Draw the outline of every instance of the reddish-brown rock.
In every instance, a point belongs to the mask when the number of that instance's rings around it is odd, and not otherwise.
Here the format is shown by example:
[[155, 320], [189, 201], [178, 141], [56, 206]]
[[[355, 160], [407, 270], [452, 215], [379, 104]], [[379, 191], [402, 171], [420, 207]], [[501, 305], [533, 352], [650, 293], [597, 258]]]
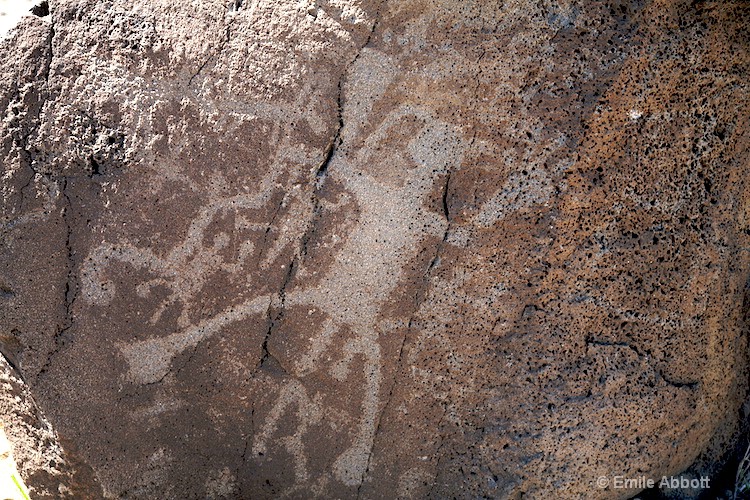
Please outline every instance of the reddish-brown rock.
[[134, 498], [454, 498], [625, 498], [638, 489], [597, 488], [598, 477], [715, 473], [739, 433], [747, 383], [746, 283], [749, 275], [748, 82], [750, 9], [746, 2], [610, 1], [320, 1], [316, 2], [216, 1], [201, 2], [60, 0], [51, 2], [51, 17], [28, 19], [0, 48], [0, 155], [3, 164], [0, 324], [4, 353], [16, 363], [56, 430], [94, 472], [90, 496]]

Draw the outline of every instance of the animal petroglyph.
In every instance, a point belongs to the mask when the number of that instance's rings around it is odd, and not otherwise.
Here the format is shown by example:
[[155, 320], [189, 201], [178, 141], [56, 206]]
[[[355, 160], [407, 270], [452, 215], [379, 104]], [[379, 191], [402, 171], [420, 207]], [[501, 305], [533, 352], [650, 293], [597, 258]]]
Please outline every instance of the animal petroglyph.
[[[298, 409], [298, 432], [282, 441], [295, 457], [295, 475], [298, 481], [307, 480], [302, 437], [313, 422], [318, 422], [325, 411], [314, 395], [308, 395], [303, 385], [305, 377], [319, 370], [318, 362], [342, 328], [354, 333], [343, 349], [344, 355], [335, 365], [333, 378], [346, 379], [353, 358], [363, 359], [364, 386], [360, 390], [362, 400], [356, 433], [349, 448], [340, 454], [334, 465], [335, 477], [347, 485], [359, 485], [364, 475], [380, 409], [383, 379], [380, 338], [391, 334], [392, 323], [381, 324], [380, 315], [401, 274], [400, 263], [407, 261], [424, 235], [441, 236], [447, 227], [444, 217], [425, 206], [426, 197], [434, 188], [435, 181], [450, 168], [460, 165], [462, 149], [465, 145], [457, 130], [433, 118], [429, 110], [406, 105], [392, 111], [372, 134], [375, 139], [386, 134], [405, 118], [417, 120], [423, 126], [407, 145], [410, 158], [393, 158], [403, 175], [399, 182], [378, 177], [378, 169], [371, 166], [377, 159], [335, 152], [327, 173], [343, 186], [344, 195], [354, 200], [360, 212], [359, 223], [352, 228], [325, 275], [313, 285], [305, 286], [304, 277], [315, 273], [306, 264], [300, 248], [295, 249], [296, 277], [304, 281], [281, 294], [255, 294], [196, 324], [187, 324], [189, 305], [199, 299], [202, 287], [212, 274], [223, 269], [241, 277], [249, 251], [240, 249], [231, 262], [220, 252], [225, 241], [218, 235], [210, 246], [203, 243], [206, 229], [218, 212], [232, 212], [236, 219], [249, 219], [248, 210], [259, 208], [270, 199], [269, 188], [276, 182], [272, 168], [257, 192], [215, 199], [202, 209], [192, 222], [183, 241], [164, 256], [127, 242], [103, 243], [92, 252], [82, 272], [83, 290], [92, 303], [105, 306], [118, 293], [107, 280], [108, 267], [115, 265], [127, 266], [144, 271], [154, 276], [137, 288], [143, 293], [158, 285], [168, 286], [171, 292], [150, 318], [157, 323], [166, 307], [177, 302], [183, 305], [176, 331], [164, 337], [141, 339], [119, 347], [128, 364], [127, 380], [136, 384], [151, 384], [165, 378], [176, 355], [221, 332], [229, 325], [255, 315], [264, 315], [274, 306], [299, 307], [325, 312], [326, 318], [311, 337], [310, 347], [288, 369], [295, 378], [285, 381], [278, 394], [277, 401], [253, 444], [254, 449], [262, 451], [276, 432], [276, 423], [291, 406]], [[310, 213], [309, 199], [298, 197], [290, 201], [300, 213]], [[292, 241], [283, 239], [265, 255], [276, 254]], [[426, 233], [415, 232], [412, 228], [415, 220], [423, 221]], [[358, 129], [348, 129], [342, 135], [345, 141], [357, 133]], [[260, 267], [268, 267], [273, 259], [265, 258]], [[185, 267], [196, 270], [188, 275], [181, 272]], [[441, 150], [434, 150], [433, 144], [441, 144]]]

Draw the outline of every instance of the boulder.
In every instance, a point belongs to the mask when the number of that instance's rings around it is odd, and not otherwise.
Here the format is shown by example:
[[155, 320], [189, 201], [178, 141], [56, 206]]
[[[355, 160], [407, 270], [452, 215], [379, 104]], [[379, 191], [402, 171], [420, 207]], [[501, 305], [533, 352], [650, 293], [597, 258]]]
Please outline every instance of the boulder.
[[718, 2], [662, 0], [567, 1], [333, 0], [273, 1], [55, 0], [42, 17], [27, 18], [0, 47], [1, 162], [0, 344], [82, 471], [81, 496], [116, 498], [628, 498], [640, 488], [619, 488], [598, 478], [715, 474], [741, 429], [748, 378], [746, 285], [750, 276], [749, 117], [750, 7], [742, 0]]

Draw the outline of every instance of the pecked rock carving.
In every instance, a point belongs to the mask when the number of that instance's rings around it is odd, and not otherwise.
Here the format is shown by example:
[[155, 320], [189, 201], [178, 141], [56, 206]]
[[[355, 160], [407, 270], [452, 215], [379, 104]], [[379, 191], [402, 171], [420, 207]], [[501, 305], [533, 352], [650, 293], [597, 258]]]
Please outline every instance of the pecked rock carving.
[[19, 469], [38, 498], [67, 494], [84, 498], [629, 498], [639, 490], [597, 487], [599, 476], [718, 475], [746, 424], [748, 237], [748, 79], [750, 10], [745, 2], [621, 1], [266, 1], [56, 0], [44, 18], [28, 17], [0, 47], [2, 243], [0, 254], [0, 349], [40, 407], [58, 469], [43, 470], [30, 459]]

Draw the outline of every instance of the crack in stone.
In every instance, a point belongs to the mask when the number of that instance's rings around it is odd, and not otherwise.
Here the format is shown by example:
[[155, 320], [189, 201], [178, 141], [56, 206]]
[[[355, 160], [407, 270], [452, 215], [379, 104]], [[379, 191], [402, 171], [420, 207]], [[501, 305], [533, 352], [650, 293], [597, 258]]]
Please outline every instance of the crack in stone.
[[[50, 29], [47, 38], [47, 48], [43, 76], [45, 84], [43, 88], [37, 92], [38, 106], [38, 110], [32, 127], [26, 133], [15, 139], [16, 144], [19, 148], [27, 166], [31, 171], [29, 178], [26, 182], [20, 189], [19, 210], [22, 210], [25, 199], [25, 191], [30, 187], [36, 176], [40, 174], [35, 168], [33, 164], [33, 157], [29, 148], [29, 138], [39, 129], [41, 117], [44, 105], [48, 99], [50, 94], [49, 83], [53, 58], [53, 41], [55, 34], [53, 18], [51, 16]], [[17, 82], [14, 83], [16, 97], [15, 101], [20, 103], [20, 93]]]
[[66, 228], [66, 237], [65, 246], [67, 253], [67, 272], [64, 292], [65, 310], [63, 323], [55, 334], [53, 339], [54, 347], [47, 355], [45, 363], [39, 371], [38, 376], [41, 376], [47, 372], [52, 362], [52, 358], [64, 347], [70, 330], [74, 324], [73, 306], [78, 297], [79, 287], [75, 285], [76, 280], [75, 271], [75, 262], [72, 241], [73, 228], [70, 219], [70, 214], [72, 203], [69, 195], [67, 192], [68, 182], [67, 178], [63, 177], [62, 182], [61, 193], [66, 202], [63, 208], [63, 218]]
[[446, 222], [446, 227], [441, 241], [437, 244], [435, 254], [433, 258], [430, 262], [424, 274], [423, 285], [417, 292], [414, 299], [415, 301], [414, 311], [407, 325], [406, 331], [402, 337], [396, 364], [397, 368], [390, 387], [389, 392], [382, 410], [379, 414], [367, 460], [367, 464], [357, 491], [357, 498], [361, 497], [361, 490], [370, 468], [375, 442], [381, 427], [382, 419], [390, 406], [392, 399], [398, 376], [403, 370], [403, 356], [407, 338], [413, 327], [415, 320], [415, 315], [426, 298], [426, 289], [428, 288], [432, 271], [439, 261], [439, 257], [441, 253], [448, 236], [451, 222], [450, 204], [448, 198], [448, 193], [452, 172], [448, 170], [441, 197], [442, 208]]
[[386, 401], [383, 408], [378, 417], [373, 436], [365, 468], [359, 485], [358, 485], [356, 498], [359, 499], [361, 496], [361, 491], [370, 469], [376, 439], [380, 431], [382, 419], [390, 405], [393, 398], [393, 394], [398, 376], [402, 369], [404, 350], [408, 333], [412, 327], [412, 318], [408, 323], [406, 333], [402, 336], [397, 363], [397, 371], [393, 378]]
[[[328, 169], [342, 140], [341, 133], [344, 127], [343, 110], [343, 82], [350, 68], [358, 59], [363, 49], [369, 44], [378, 23], [377, 18], [366, 40], [355, 56], [342, 73], [337, 85], [337, 126], [332, 138], [325, 150], [321, 161], [316, 169], [311, 197], [312, 215], [305, 231], [301, 237], [299, 251], [293, 258], [281, 287], [277, 295], [279, 303], [279, 310], [274, 317], [272, 311], [274, 305], [273, 300], [268, 305], [267, 316], [269, 325], [263, 339], [261, 359], [255, 371], [263, 368], [269, 359], [273, 359], [286, 374], [290, 374], [277, 357], [269, 350], [268, 346], [270, 339], [282, 320], [284, 315], [286, 288], [293, 278], [298, 268], [300, 259], [307, 255], [309, 242], [322, 215], [322, 206], [319, 195], [327, 176]], [[267, 236], [281, 208], [281, 203], [277, 208], [266, 231]]]
[[264, 256], [265, 252], [268, 247], [268, 236], [275, 223], [282, 208], [283, 208], [286, 197], [284, 195], [281, 200], [278, 204], [272, 216], [270, 221], [267, 226], [264, 233], [258, 260], [262, 263]]
[[447, 241], [450, 232], [451, 224], [451, 217], [449, 199], [449, 191], [452, 171], [448, 170], [441, 197], [443, 213], [446, 221], [446, 226], [441, 241], [437, 244], [435, 254], [428, 267], [426, 273], [426, 278], [429, 279], [429, 276], [434, 268], [439, 264], [441, 255], [443, 251], [444, 246]]
[[[407, 337], [413, 326], [416, 314], [426, 299], [431, 276], [434, 268], [440, 263], [440, 258], [451, 230], [452, 216], [450, 209], [450, 186], [453, 170], [448, 167], [441, 197], [441, 205], [446, 224], [443, 236], [435, 248], [435, 254], [426, 269], [422, 286], [415, 296], [415, 309], [402, 338], [398, 357], [396, 373], [393, 378], [386, 402], [378, 418], [367, 461], [367, 466], [357, 489], [357, 498], [360, 498], [361, 490], [370, 468], [375, 446], [375, 440], [379, 432], [383, 416], [390, 405], [393, 398], [393, 392], [399, 375], [403, 370], [403, 355]], [[479, 66], [477, 70], [477, 83], [474, 88], [475, 100], [479, 100], [480, 77], [482, 73], [481, 62], [487, 51], [483, 49], [476, 62]], [[476, 140], [476, 129], [469, 143], [469, 148], [473, 147]], [[447, 409], [445, 409], [438, 425], [441, 425]], [[442, 446], [442, 440], [438, 452]], [[438, 463], [440, 458], [438, 455]]]
[[264, 367], [269, 359], [273, 359], [285, 374], [289, 375], [290, 371], [286, 369], [279, 359], [269, 350], [268, 344], [273, 333], [278, 327], [283, 319], [285, 311], [286, 293], [286, 288], [291, 281], [297, 269], [297, 257], [296, 254], [289, 266], [285, 278], [277, 295], [279, 303], [278, 311], [274, 317], [271, 317], [274, 304], [273, 300], [269, 301], [269, 306], [267, 312], [267, 316], [269, 324], [261, 346], [262, 353], [260, 361], [255, 370], [256, 372]]
[[[253, 374], [255, 374], [266, 365], [269, 360], [273, 359], [286, 375], [291, 375], [291, 371], [285, 367], [281, 362], [269, 349], [269, 343], [273, 334], [278, 328], [283, 319], [285, 311], [286, 288], [292, 280], [302, 259], [307, 255], [309, 242], [315, 232], [317, 224], [322, 216], [322, 206], [319, 193], [323, 186], [327, 177], [328, 169], [342, 140], [341, 134], [344, 127], [343, 110], [343, 82], [350, 69], [359, 58], [363, 49], [368, 46], [378, 24], [378, 13], [366, 41], [360, 48], [355, 56], [342, 73], [337, 85], [337, 125], [332, 138], [325, 150], [321, 161], [315, 171], [311, 196], [312, 215], [301, 238], [299, 248], [289, 265], [287, 273], [280, 289], [276, 295], [278, 299], [278, 312], [273, 316], [274, 300], [270, 301], [267, 313], [268, 328], [265, 333], [261, 347], [261, 358]], [[281, 208], [281, 203], [274, 213], [264, 236], [264, 242]]]
[[231, 0], [229, 3], [229, 11], [232, 12], [236, 12], [240, 10], [243, 6], [244, 2], [244, 0]]
[[50, 33], [48, 39], [48, 53], [45, 70], [44, 72], [45, 82], [47, 85], [47, 90], [49, 90], [49, 80], [51, 72], [52, 62], [54, 58], [53, 42], [55, 35], [54, 16], [50, 16]]
[[391, 403], [398, 376], [403, 371], [403, 356], [407, 338], [412, 330], [417, 312], [426, 299], [426, 292], [430, 282], [430, 278], [433, 270], [439, 263], [441, 254], [450, 232], [451, 220], [449, 193], [452, 170], [448, 169], [441, 196], [441, 205], [446, 224], [443, 236], [436, 246], [435, 254], [424, 272], [423, 286], [416, 292], [414, 300], [415, 304], [413, 312], [401, 341], [396, 366], [396, 372], [393, 378], [386, 401], [378, 417], [368, 457], [367, 464], [357, 491], [357, 498], [360, 498], [362, 486], [369, 472], [376, 439], [381, 427], [382, 419]]
[[606, 346], [625, 347], [630, 349], [635, 352], [638, 357], [644, 357], [644, 354], [640, 352], [638, 348], [627, 342], [614, 342], [598, 340], [591, 337], [586, 337], [585, 341], [587, 345], [602, 346]]
[[[241, 472], [246, 465], [247, 461], [248, 450], [250, 449], [250, 443], [254, 437], [255, 433], [254, 417], [255, 409], [254, 404], [251, 400], [251, 406], [249, 414], [250, 427], [250, 431], [246, 437], [245, 435], [243, 450], [239, 458], [239, 463], [234, 470], [234, 475], [235, 479], [240, 477]], [[238, 495], [238, 498], [247, 498], [243, 491], [243, 483], [238, 481], [236, 494]]]
[[315, 232], [316, 227], [322, 215], [322, 208], [319, 193], [323, 186], [327, 177], [329, 167], [335, 155], [337, 148], [342, 144], [342, 139], [341, 134], [344, 128], [343, 107], [344, 109], [343, 96], [343, 87], [344, 81], [350, 70], [360, 57], [362, 52], [370, 43], [373, 35], [378, 25], [380, 12], [376, 12], [376, 18], [365, 42], [360, 48], [355, 56], [347, 65], [340, 77], [337, 86], [337, 126], [332, 139], [327, 146], [322, 159], [318, 167], [315, 172], [315, 181], [311, 197], [311, 201], [313, 209], [313, 213], [307, 229], [302, 238], [302, 255], [306, 257], [309, 240]]
[[[235, 19], [233, 16], [226, 26], [224, 39], [221, 43], [216, 53], [209, 55], [194, 74], [190, 78], [186, 87], [190, 88], [195, 78], [200, 75], [208, 64], [210, 62], [223, 52], [231, 38], [231, 27]], [[237, 9], [231, 10], [230, 8], [230, 12], [236, 12], [241, 8], [242, 4], [241, 0], [234, 0], [234, 3]]]
[[[240, 457], [240, 463], [235, 470], [235, 478], [239, 477], [241, 472], [247, 461], [247, 453], [249, 449], [250, 442], [253, 438], [252, 434], [245, 438], [245, 441], [243, 451]], [[240, 498], [246, 498], [243, 492], [242, 483], [239, 483], [237, 493]]]
[[[402, 337], [397, 362], [397, 368], [383, 408], [378, 417], [369, 452], [366, 467], [357, 490], [357, 499], [361, 497], [361, 490], [370, 469], [376, 439], [381, 427], [382, 419], [391, 403], [395, 386], [399, 375], [403, 370], [403, 357], [406, 340], [413, 327], [415, 316], [426, 299], [427, 291], [433, 270], [440, 262], [440, 258], [451, 230], [452, 219], [450, 197], [450, 184], [454, 170], [448, 168], [441, 196], [441, 205], [446, 224], [443, 236], [436, 246], [435, 253], [426, 269], [422, 286], [415, 296], [415, 309], [408, 323], [406, 331]], [[480, 76], [482, 72], [481, 61], [487, 52], [483, 48], [481, 53], [475, 62], [479, 65], [476, 78], [475, 95], [475, 102], [479, 101]], [[474, 131], [469, 145], [469, 149], [474, 145], [476, 138], [476, 129]]]
[[701, 381], [679, 382], [668, 377], [663, 373], [663, 370], [656, 370], [656, 372], [665, 383], [670, 386], [677, 388], [687, 388], [693, 390], [697, 388], [701, 385]]
[[[75, 284], [75, 265], [72, 246], [72, 224], [70, 220], [70, 212], [72, 205], [70, 197], [67, 192], [68, 180], [65, 175], [60, 175], [61, 184], [60, 193], [65, 201], [62, 214], [66, 229], [66, 237], [65, 246], [67, 254], [67, 272], [64, 291], [65, 310], [63, 323], [56, 332], [53, 339], [54, 347], [47, 355], [47, 359], [37, 374], [37, 378], [47, 372], [52, 362], [52, 358], [60, 351], [64, 344], [68, 333], [73, 325], [73, 305], [78, 295], [78, 290]], [[22, 136], [22, 152], [25, 157], [26, 163], [32, 173], [26, 184], [21, 190], [21, 203], [23, 203], [23, 191], [28, 189], [38, 174], [51, 179], [52, 175], [38, 172], [33, 164], [33, 158], [28, 144], [30, 136], [41, 127], [41, 116], [45, 105], [51, 96], [50, 83], [51, 70], [54, 57], [54, 42], [55, 32], [54, 15], [51, 14], [49, 34], [46, 41], [48, 46], [44, 71], [44, 87], [38, 94], [38, 110], [34, 125], [27, 133]]]

